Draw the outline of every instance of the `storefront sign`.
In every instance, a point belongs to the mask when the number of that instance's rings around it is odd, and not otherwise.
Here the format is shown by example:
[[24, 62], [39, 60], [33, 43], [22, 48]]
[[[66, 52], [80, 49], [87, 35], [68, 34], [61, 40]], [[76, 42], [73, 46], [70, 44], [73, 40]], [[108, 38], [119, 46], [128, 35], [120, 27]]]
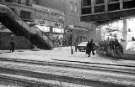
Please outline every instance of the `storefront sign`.
[[38, 25], [35, 26], [38, 27], [41, 31], [46, 32], [50, 32], [50, 27], [49, 27]]
[[64, 33], [64, 29], [60, 28], [53, 28], [53, 32], [56, 33]]

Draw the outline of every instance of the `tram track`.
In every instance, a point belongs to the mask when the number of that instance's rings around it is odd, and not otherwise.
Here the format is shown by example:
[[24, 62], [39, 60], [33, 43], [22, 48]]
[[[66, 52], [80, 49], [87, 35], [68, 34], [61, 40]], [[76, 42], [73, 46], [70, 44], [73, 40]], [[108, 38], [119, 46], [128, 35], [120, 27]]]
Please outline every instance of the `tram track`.
[[[34, 79], [34, 84], [33, 84], [33, 80], [29, 82], [29, 81], [28, 79], [29, 84], [32, 83], [33, 85], [37, 83], [40, 82], [38, 83], [43, 83], [39, 81], [41, 80], [39, 79], [43, 79], [40, 81], [45, 80], [49, 80], [57, 82], [61, 83], [60, 82], [64, 83], [63, 82], [68, 84], [69, 83], [73, 85], [81, 85], [80, 87], [88, 87], [86, 86], [90, 87], [93, 86], [91, 87], [127, 87], [131, 86], [129, 87], [134, 87], [135, 84], [132, 84], [119, 83], [119, 80], [122, 80], [118, 78], [108, 77], [109, 78], [113, 78], [112, 81], [108, 81], [104, 79], [106, 78], [105, 76], [102, 81], [100, 77], [100, 80], [97, 80], [99, 79], [94, 77], [90, 78], [92, 77], [88, 78], [84, 78], [84, 77], [88, 77], [87, 75], [85, 76], [85, 74], [78, 73], [78, 71], [73, 73], [76, 73], [76, 75], [72, 75], [71, 73], [69, 74], [67, 73], [66, 75], [62, 75], [62, 73], [58, 74], [54, 74], [52, 71], [52, 73], [40, 72], [32, 70], [33, 71], [26, 69], [22, 69], [1, 68], [0, 66], [0, 76], [2, 72], [3, 73], [5, 74], [2, 74], [3, 77], [8, 74], [7, 78], [7, 80], [9, 75], [9, 77], [12, 81], [13, 78], [13, 80], [17, 78], [14, 77], [12, 77], [14, 78], [10, 77], [10, 75], [13, 76], [11, 75], [22, 76], [29, 77], [30, 79], [32, 78], [36, 78], [36, 82]], [[27, 82], [27, 79], [23, 79], [23, 81]], [[22, 81], [22, 78], [19, 78], [21, 80], [18, 80], [18, 78], [17, 79], [18, 81]], [[114, 80], [118, 79], [118, 82], [117, 82]], [[46, 84], [48, 85], [48, 83], [44, 83], [43, 81], [44, 85]], [[50, 84], [49, 82], [49, 85], [52, 85], [52, 81]], [[72, 87], [76, 87], [76, 86], [70, 86]], [[59, 84], [55, 84], [53, 85], [57, 85]], [[39, 87], [41, 86], [36, 86], [38, 87]], [[35, 86], [31, 86], [34, 87], [35, 87]], [[52, 87], [54, 86], [49, 86]], [[67, 86], [62, 86], [65, 87]], [[131, 78], [130, 80], [132, 80]], [[131, 82], [133, 83], [133, 81]], [[69, 85], [68, 87], [70, 87]], [[96, 86], [95, 85], [96, 83]], [[80, 86], [77, 86], [78, 87]]]
[[[86, 64], [82, 64], [82, 66], [79, 62], [79, 64], [75, 64], [75, 65], [69, 62], [65, 63], [64, 61], [64, 63], [58, 62], [37, 61], [33, 61], [27, 60], [28, 61], [13, 59], [15, 60], [8, 59], [6, 60], [0, 60], [2, 65], [2, 62], [7, 62], [7, 64], [12, 63], [18, 63], [15, 66], [18, 64], [22, 64], [21, 63], [25, 65], [25, 64], [28, 65], [26, 64], [33, 66], [48, 66], [55, 67], [51, 69], [52, 71], [53, 72], [51, 73], [41, 72], [44, 68], [42, 70], [42, 67], [40, 72], [38, 70], [36, 71], [34, 71], [34, 68], [30, 70], [26, 68], [18, 68], [10, 67], [10, 65], [6, 66], [8, 67], [3, 66], [5, 67], [0, 66], [0, 73], [9, 74], [15, 75], [14, 74], [21, 76], [24, 76], [36, 78], [40, 79], [49, 80], [56, 80], [60, 82], [62, 81], [63, 82], [72, 83], [81, 85], [85, 85], [88, 86], [93, 85], [98, 83], [99, 86], [95, 86], [98, 87], [110, 87], [112, 86], [108, 86], [109, 84], [113, 85], [112, 87], [128, 87], [130, 87], [126, 86], [119, 84], [116, 85], [115, 83], [110, 83], [109, 81], [109, 83], [105, 81], [98, 81], [98, 78], [97, 80], [86, 78], [79, 76], [81, 77], [77, 77], [73, 75], [72, 74], [68, 76], [68, 75], [53, 74], [51, 74], [56, 71], [54, 71], [52, 70], [54, 69], [58, 67], [59, 68], [63, 68], [64, 69], [62, 70], [61, 71], [61, 73], [65, 73], [66, 71], [64, 70], [65, 68], [69, 69], [67, 68], [72, 68], [72, 70], [76, 69], [81, 71], [84, 70], [88, 70], [105, 71], [113, 73], [114, 72], [120, 74], [130, 74], [135, 75], [134, 73], [132, 73], [128, 73], [131, 72], [131, 70], [129, 70], [129, 72], [119, 71], [109, 70], [105, 70], [105, 67], [104, 70], [101, 70], [101, 67], [96, 68], [96, 65], [95, 67], [91, 66], [89, 66]], [[91, 67], [95, 68], [97, 69], [92, 69]], [[78, 70], [77, 72], [75, 71], [74, 73], [78, 73]], [[55, 72], [60, 72], [58, 69], [58, 71], [56, 70], [57, 71]], [[131, 85], [129, 86], [132, 87], [135, 87]], [[134, 70], [133, 68], [132, 71], [133, 72]], [[130, 79], [133, 80], [134, 82], [134, 79]], [[81, 66], [78, 65], [80, 64]], [[36, 67], [39, 68], [41, 67]], [[132, 67], [127, 67], [130, 68]], [[109, 77], [112, 78], [114, 77]], [[100, 86], [103, 85], [105, 86]], [[51, 87], [53, 87], [52, 85]], [[87, 75], [86, 76], [87, 78]]]
[[68, 61], [61, 60], [51, 61], [53, 62], [49, 61], [40, 61], [34, 60], [18, 59], [2, 58], [0, 58], [0, 61], [4, 61], [13, 62], [20, 63], [33, 64], [47, 66], [45, 65], [50, 66], [64, 67], [75, 68], [82, 69], [91, 70], [106, 71], [113, 72], [122, 73], [135, 75], [135, 66], [133, 67], [134, 66], [130, 66], [124, 65], [126, 66], [122, 65], [110, 64], [96, 63], [84, 62]]

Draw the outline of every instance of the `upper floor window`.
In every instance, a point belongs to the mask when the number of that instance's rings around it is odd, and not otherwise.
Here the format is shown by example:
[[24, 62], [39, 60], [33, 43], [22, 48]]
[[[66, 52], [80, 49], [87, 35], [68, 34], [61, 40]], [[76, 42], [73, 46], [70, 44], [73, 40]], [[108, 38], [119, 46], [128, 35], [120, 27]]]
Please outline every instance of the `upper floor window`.
[[34, 5], [35, 4], [39, 4], [39, 1], [37, 0], [33, 0]]
[[120, 0], [109, 0], [109, 2], [113, 2], [118, 1]]
[[20, 13], [20, 17], [24, 20], [26, 20], [27, 18], [27, 20], [31, 19], [31, 12], [25, 11], [22, 10]]
[[95, 0], [95, 3], [98, 4], [104, 3], [104, 0]]
[[82, 5], [85, 6], [90, 6], [91, 4], [91, 0], [82, 0]]
[[13, 2], [13, 0], [4, 0], [7, 2]]
[[135, 1], [133, 0], [123, 0], [124, 2], [129, 1]]
[[21, 4], [21, 0], [18, 0], [18, 3]]
[[18, 3], [21, 4], [27, 5], [31, 5], [31, 1], [29, 0], [18, 0]]
[[25, 3], [26, 5], [30, 5], [30, 3], [31, 5], [30, 0], [26, 0]]

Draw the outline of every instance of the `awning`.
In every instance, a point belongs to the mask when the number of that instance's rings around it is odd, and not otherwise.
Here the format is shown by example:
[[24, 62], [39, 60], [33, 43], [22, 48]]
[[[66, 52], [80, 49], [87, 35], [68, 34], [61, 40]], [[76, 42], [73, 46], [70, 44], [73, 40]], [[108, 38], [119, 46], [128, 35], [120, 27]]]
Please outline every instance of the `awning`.
[[78, 27], [74, 27], [73, 29], [76, 30], [85, 31], [89, 31], [87, 29]]
[[73, 26], [68, 26], [65, 28], [72, 30], [76, 30], [83, 31], [87, 31], [89, 30], [85, 27], [80, 26], [76, 26], [72, 25]]

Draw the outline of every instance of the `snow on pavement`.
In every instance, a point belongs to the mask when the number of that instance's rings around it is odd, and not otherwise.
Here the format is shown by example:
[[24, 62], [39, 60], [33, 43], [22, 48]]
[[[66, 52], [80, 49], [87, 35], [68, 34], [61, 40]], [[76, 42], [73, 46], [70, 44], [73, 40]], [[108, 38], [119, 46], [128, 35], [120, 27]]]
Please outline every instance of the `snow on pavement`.
[[135, 65], [135, 61], [127, 60], [112, 60], [111, 58], [103, 57], [98, 56], [97, 54], [93, 56], [93, 55], [90, 57], [89, 57], [84, 53], [86, 52], [74, 52], [73, 56], [72, 54], [71, 56], [71, 51], [70, 47], [59, 47], [61, 48], [56, 48], [52, 50], [41, 50], [37, 51], [27, 50], [17, 50], [13, 53], [9, 53], [9, 51], [7, 50], [3, 50], [5, 51], [1, 50], [0, 53], [0, 57], [3, 58], [13, 58], [18, 59], [16, 58], [21, 59], [35, 60], [42, 61], [48, 61], [61, 60], [76, 61], [85, 62], [100, 63], [115, 64], [124, 64]]

